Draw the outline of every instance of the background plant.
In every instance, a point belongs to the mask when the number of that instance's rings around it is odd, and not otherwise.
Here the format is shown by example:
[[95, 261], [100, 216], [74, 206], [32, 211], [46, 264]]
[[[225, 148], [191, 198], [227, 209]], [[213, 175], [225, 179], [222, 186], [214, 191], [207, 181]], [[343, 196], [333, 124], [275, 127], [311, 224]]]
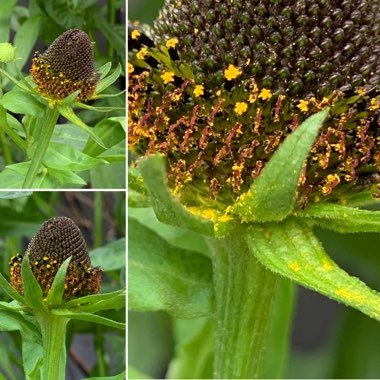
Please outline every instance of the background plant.
[[[210, 263], [198, 256], [193, 252], [186, 252], [175, 247], [187, 248], [198, 251], [198, 245], [195, 244], [196, 238], [183, 230], [177, 230], [178, 235], [172, 240], [172, 233], [170, 227], [155, 224], [154, 216], [147, 217], [145, 213], [149, 212], [145, 209], [137, 208], [130, 212], [131, 217], [138, 221], [131, 223], [131, 236], [139, 237], [131, 243], [131, 261], [130, 284], [136, 285], [136, 289], [130, 285], [130, 306], [136, 310], [165, 310], [172, 316], [182, 318], [191, 318], [202, 313], [213, 312], [211, 299], [206, 296], [213, 292], [210, 284], [209, 267]], [[177, 343], [174, 360], [170, 363], [168, 377], [211, 377], [211, 365], [213, 352], [212, 343], [213, 337], [212, 326], [206, 324], [211, 321], [206, 319], [206, 323], [196, 330], [196, 322], [191, 321], [181, 322], [174, 321], [176, 327], [175, 332], [175, 338]], [[177, 208], [178, 204], [171, 202], [167, 192], [161, 187], [157, 178], [163, 174], [164, 170], [159, 163], [152, 160], [141, 165], [140, 169], [143, 175], [151, 199], [144, 197], [145, 192], [141, 185], [139, 177], [131, 175], [131, 205], [143, 207], [152, 204], [158, 218], [166, 223], [181, 226], [185, 225], [194, 232], [205, 234], [209, 233], [207, 222], [201, 218], [186, 217], [186, 212]], [[361, 378], [365, 372], [369, 378], [376, 369], [376, 364], [368, 365], [369, 361], [375, 364], [376, 360], [371, 361], [371, 354], [366, 355], [366, 365], [355, 363], [351, 360], [346, 360], [348, 351], [342, 350], [343, 345], [337, 345], [338, 348], [335, 353], [336, 362], [331, 361], [324, 367], [319, 365], [319, 371], [325, 371], [324, 376], [329, 377], [334, 376], [339, 377], [343, 373], [358, 373]], [[290, 317], [289, 311], [292, 288], [288, 288], [288, 293], [283, 293], [278, 300], [277, 306], [281, 305], [277, 311], [279, 318], [272, 327], [274, 341], [280, 347], [278, 343], [286, 341], [286, 335], [276, 335], [279, 331], [275, 327], [279, 327], [282, 323], [287, 324], [286, 320]], [[171, 66], [169, 62], [166, 67], [173, 70], [176, 76], [186, 75], [186, 66]], [[153, 257], [149, 257], [148, 252], [153, 250], [155, 258], [160, 254], [152, 248], [160, 245], [161, 260], [159, 264]], [[362, 271], [361, 278], [376, 288], [376, 278], [373, 282], [369, 280], [369, 272]], [[379, 328], [375, 323], [367, 318], [365, 323], [371, 326], [371, 330], [375, 335]], [[152, 272], [147, 269], [143, 271], [138, 269], [140, 261], [144, 262], [144, 267], [149, 268], [147, 262], [151, 264]], [[167, 245], [152, 233], [152, 229], [171, 244]], [[191, 295], [186, 299], [188, 308], [186, 308], [186, 302], [180, 302], [179, 297], [184, 294]], [[149, 236], [153, 243], [142, 242], [142, 236]], [[335, 226], [343, 231], [344, 223], [341, 219]], [[305, 376], [312, 376], [309, 371], [314, 368], [312, 360]], [[254, 204], [247, 202], [242, 206], [241, 212]], [[356, 312], [348, 311], [348, 318], [353, 320]], [[356, 240], [357, 236], [343, 236], [348, 241]], [[154, 55], [161, 62], [168, 63], [163, 56]], [[144, 363], [136, 361], [136, 357], [132, 357], [138, 364], [140, 369], [144, 369]], [[181, 200], [185, 203], [193, 198], [184, 196]], [[349, 265], [350, 273], [356, 273], [358, 265], [354, 269]], [[208, 250], [200, 244], [200, 251], [204, 253]], [[269, 354], [279, 358], [278, 352], [273, 351]], [[193, 364], [196, 356], [199, 367], [195, 368]], [[206, 209], [199, 213], [207, 218]], [[274, 231], [268, 231], [266, 236], [267, 240]], [[344, 239], [335, 235], [332, 241]], [[187, 236], [191, 240], [191, 244], [186, 245]], [[323, 234], [326, 238], [326, 232], [322, 233], [316, 229], [318, 235]], [[324, 245], [329, 246], [329, 240], [324, 240]], [[301, 246], [306, 247], [306, 242], [299, 242]], [[281, 184], [286, 182], [285, 178], [281, 177]], [[141, 224], [148, 226], [148, 229], [141, 228]], [[202, 205], [206, 208], [210, 203], [206, 202]], [[375, 256], [370, 248], [369, 256]], [[294, 365], [290, 365], [290, 370], [294, 371]], [[165, 54], [166, 49], [162, 48], [161, 53]], [[283, 284], [282, 289], [286, 289], [288, 285]], [[339, 339], [345, 339], [343, 332]], [[218, 252], [212, 256], [214, 261]], [[375, 223], [370, 229], [376, 229]], [[190, 280], [186, 288], [186, 279]], [[203, 23], [198, 18], [194, 21]], [[270, 183], [263, 180], [266, 186]], [[167, 354], [170, 358], [170, 347]], [[261, 192], [257, 189], [256, 196]], [[378, 217], [375, 212], [372, 217]], [[355, 229], [355, 223], [350, 228]], [[144, 290], [151, 290], [145, 294]], [[200, 344], [204, 350], [200, 351]], [[237, 248], [231, 246], [230, 250]], [[281, 368], [281, 363], [276, 362]], [[369, 219], [364, 223], [370, 223]], [[244, 215], [249, 217], [248, 212]], [[347, 229], [351, 226], [346, 224]], [[363, 261], [362, 255], [359, 260]], [[373, 305], [378, 304], [375, 300]], [[172, 270], [172, 277], [169, 275]], [[130, 346], [133, 347], [133, 340]], [[229, 27], [234, 28], [229, 23]], [[338, 261], [342, 266], [342, 261]], [[334, 347], [330, 349], [335, 351]], [[190, 27], [190, 35], [192, 30]], [[347, 248], [347, 244], [343, 245]], [[194, 263], [198, 261], [198, 265]], [[145, 368], [149, 368], [147, 364]]]
[[[78, 2], [56, 1], [47, 3], [42, 1], [30, 1], [26, 7], [22, 1], [10, 0], [1, 3], [1, 19], [0, 42], [12, 42], [15, 49], [15, 62], [1, 63], [2, 96], [0, 103], [1, 132], [0, 137], [2, 156], [0, 179], [2, 188], [15, 188], [26, 187], [43, 188], [80, 187], [90, 183], [95, 188], [124, 188], [125, 141], [124, 95], [115, 96], [124, 88], [124, 83], [120, 74], [125, 68], [125, 35], [123, 3], [114, 1], [102, 2], [96, 1]], [[103, 80], [97, 89], [104, 92], [97, 99], [82, 105], [77, 102], [70, 106], [70, 102], [62, 105], [57, 125], [53, 132], [47, 151], [31, 180], [25, 181], [38, 143], [39, 129], [49, 130], [44, 126], [47, 116], [43, 114], [47, 108], [48, 102], [39, 96], [30, 88], [28, 76], [23, 80], [30, 67], [32, 55], [36, 50], [43, 52], [52, 41], [66, 30], [76, 28], [86, 31], [94, 43], [95, 68], [100, 70]], [[18, 82], [11, 80], [16, 77]]]
[[[3, 193], [1, 195], [0, 207], [4, 216], [0, 220], [1, 252], [1, 273], [9, 279], [9, 259], [16, 253], [25, 251], [26, 244], [46, 219], [56, 215], [65, 215], [75, 220], [80, 227], [89, 246], [92, 263], [104, 267], [101, 293], [109, 293], [122, 289], [125, 285], [124, 269], [125, 265], [125, 241], [123, 237], [125, 233], [124, 212], [125, 201], [123, 193], [42, 193]], [[67, 377], [73, 380], [96, 376], [119, 375], [124, 369], [125, 361], [124, 349], [125, 343], [124, 332], [110, 327], [97, 325], [88, 321], [73, 320], [68, 326], [67, 352], [68, 358]], [[36, 345], [34, 350], [21, 353], [22, 342], [16, 323], [10, 329], [8, 312], [2, 307], [2, 330], [9, 331], [0, 333], [1, 346], [0, 373], [7, 379], [21, 379], [35, 366], [38, 355], [38, 338], [34, 339]], [[106, 310], [96, 314], [123, 323], [125, 316], [123, 307], [116, 310]], [[1, 292], [2, 306], [10, 300], [3, 288]], [[83, 343], [86, 347], [82, 353], [80, 348]]]

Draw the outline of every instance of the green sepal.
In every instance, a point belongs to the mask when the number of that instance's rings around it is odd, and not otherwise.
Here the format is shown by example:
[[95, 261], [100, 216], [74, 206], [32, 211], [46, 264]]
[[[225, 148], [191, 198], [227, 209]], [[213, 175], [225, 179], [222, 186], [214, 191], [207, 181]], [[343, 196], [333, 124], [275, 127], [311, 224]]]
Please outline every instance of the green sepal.
[[100, 80], [96, 88], [95, 94], [99, 94], [115, 82], [119, 77], [121, 73], [121, 65], [119, 64], [115, 70], [114, 69], [113, 73], [106, 77]]
[[233, 207], [233, 213], [237, 215], [244, 221], [257, 221], [261, 222], [272, 221], [280, 221], [290, 214], [295, 205], [298, 183], [304, 163], [314, 142], [319, 130], [327, 116], [329, 112], [329, 107], [324, 110], [311, 116], [302, 123], [295, 131], [291, 133], [275, 152], [247, 193], [243, 194], [238, 200]]
[[60, 267], [54, 279], [51, 287], [49, 291], [46, 299], [47, 303], [50, 307], [56, 307], [62, 304], [62, 299], [64, 292], [64, 288], [66, 277], [67, 270], [72, 256], [71, 256], [65, 260]]
[[295, 213], [296, 216], [312, 219], [318, 226], [341, 233], [348, 233], [371, 232], [380, 233], [380, 211], [361, 210], [361, 209], [335, 204], [322, 203], [320, 204], [309, 204], [306, 209]]
[[77, 310], [85, 312], [97, 312], [103, 310], [116, 309], [125, 307], [126, 303], [126, 289], [122, 289], [117, 291], [108, 293], [90, 295], [74, 299], [67, 302], [62, 306], [66, 309], [70, 309]]
[[357, 309], [375, 319], [380, 320], [380, 294], [372, 289], [355, 277], [351, 276], [334, 263], [327, 254], [319, 241], [315, 236], [309, 223], [290, 218], [282, 223], [267, 223], [259, 225], [253, 225], [247, 228], [246, 241], [259, 261], [269, 269], [299, 284], [325, 295], [330, 298]]
[[164, 181], [165, 173], [165, 164], [164, 159], [160, 156], [156, 155], [145, 158], [139, 163], [138, 168], [142, 175], [151, 200], [152, 205], [157, 217], [161, 222], [172, 225], [185, 228], [204, 235], [213, 235], [214, 231], [213, 222], [210, 220], [196, 216], [185, 209], [180, 202], [171, 195]]
[[43, 303], [43, 294], [42, 290], [33, 273], [30, 266], [29, 256], [26, 254], [23, 259], [21, 266], [21, 275], [22, 279], [24, 296], [26, 304], [32, 309], [37, 310], [41, 312], [45, 307]]
[[213, 298], [212, 265], [211, 260], [203, 255], [194, 251], [173, 246], [150, 229], [133, 219], [129, 219], [129, 226], [128, 295], [129, 308], [135, 311], [154, 311], [163, 310], [175, 317], [182, 318], [193, 318], [207, 316], [213, 313]]
[[72, 319], [81, 320], [100, 324], [108, 326], [113, 328], [120, 329], [125, 329], [125, 323], [117, 322], [105, 317], [99, 316], [94, 314], [76, 311], [69, 310], [65, 309], [54, 309], [50, 312], [55, 315]]

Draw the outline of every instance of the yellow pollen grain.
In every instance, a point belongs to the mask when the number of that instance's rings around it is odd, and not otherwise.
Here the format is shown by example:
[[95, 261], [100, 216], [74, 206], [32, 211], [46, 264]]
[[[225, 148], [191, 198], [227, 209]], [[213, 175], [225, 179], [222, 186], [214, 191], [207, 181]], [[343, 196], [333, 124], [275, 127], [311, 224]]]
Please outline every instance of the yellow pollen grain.
[[234, 109], [237, 114], [240, 115], [241, 115], [247, 111], [248, 107], [247, 103], [245, 102], [237, 102]]
[[199, 31], [199, 29], [198, 28], [194, 28], [194, 34], [197, 35]]
[[218, 220], [221, 222], [223, 222], [223, 223], [233, 219], [230, 215], [225, 214], [221, 216]]
[[193, 92], [195, 97], [200, 97], [198, 96], [204, 95], [204, 86], [202, 85], [196, 85], [196, 86]]
[[325, 271], [329, 271], [333, 269], [333, 267], [332, 263], [327, 260], [323, 260], [323, 268]]
[[134, 30], [133, 30], [131, 34], [131, 38], [136, 40], [140, 37], [141, 33], [136, 29]]
[[238, 165], [240, 164], [235, 164], [232, 166], [232, 170], [242, 172], [242, 171], [244, 168], [244, 164], [242, 163], [243, 164]]
[[309, 103], [307, 100], [300, 100], [300, 101], [297, 106], [297, 108], [299, 108], [302, 112], [306, 112], [308, 111], [308, 107]]
[[44, 256], [43, 259], [45, 261], [49, 260], [48, 259], [48, 257]]
[[289, 269], [290, 269], [295, 272], [298, 272], [300, 270], [300, 266], [297, 262], [293, 262], [288, 265]]
[[47, 264], [46, 267], [47, 268], [49, 269], [51, 266], [50, 264]]
[[134, 66], [130, 63], [128, 61], [128, 74], [132, 74], [134, 71]]
[[269, 100], [272, 96], [273, 95], [271, 91], [271, 90], [264, 88], [263, 88], [258, 96], [260, 98], [265, 101], [265, 100]]
[[239, 76], [241, 73], [241, 72], [238, 68], [231, 64], [230, 64], [227, 69], [224, 70], [224, 75], [227, 80], [232, 80]]
[[216, 96], [219, 96], [217, 97], [221, 96], [222, 93], [220, 89], [218, 91], [217, 89]]
[[178, 44], [178, 40], [175, 38], [171, 38], [167, 41], [166, 42], [166, 47], [169, 48], [176, 48], [174, 47]]
[[364, 296], [360, 293], [359, 292], [350, 290], [346, 288], [340, 287], [342, 288], [338, 288], [335, 292], [337, 295], [349, 301], [357, 303], [361, 303], [359, 304], [366, 302], [366, 297]]
[[143, 60], [148, 54], [148, 48], [144, 46], [145, 47], [143, 47], [139, 50], [140, 51], [136, 53], [136, 57], [140, 60]]
[[164, 84], [167, 84], [174, 81], [174, 75], [175, 75], [174, 73], [169, 71], [166, 71], [161, 74], [161, 76], [162, 80], [163, 78]]

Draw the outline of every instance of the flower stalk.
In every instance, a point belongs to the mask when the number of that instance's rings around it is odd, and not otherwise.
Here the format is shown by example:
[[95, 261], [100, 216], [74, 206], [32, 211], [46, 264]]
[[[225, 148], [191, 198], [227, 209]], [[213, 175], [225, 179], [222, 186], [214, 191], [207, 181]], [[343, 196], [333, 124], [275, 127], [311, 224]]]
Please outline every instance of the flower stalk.
[[269, 329], [273, 316], [278, 277], [258, 262], [245, 243], [244, 238], [244, 229], [237, 227], [227, 236], [220, 239], [208, 239], [209, 244], [213, 253], [214, 279], [216, 303], [216, 333], [214, 371], [214, 378], [262, 378], [265, 370], [265, 360], [270, 333]]
[[49, 108], [51, 107], [47, 106], [44, 115], [40, 118], [38, 118], [36, 125], [37, 130], [36, 133], [36, 138], [35, 147], [33, 150], [31, 164], [25, 178], [24, 182], [22, 186], [23, 189], [32, 188], [35, 180], [40, 170], [54, 130], [56, 124], [59, 116], [59, 112], [57, 107]]

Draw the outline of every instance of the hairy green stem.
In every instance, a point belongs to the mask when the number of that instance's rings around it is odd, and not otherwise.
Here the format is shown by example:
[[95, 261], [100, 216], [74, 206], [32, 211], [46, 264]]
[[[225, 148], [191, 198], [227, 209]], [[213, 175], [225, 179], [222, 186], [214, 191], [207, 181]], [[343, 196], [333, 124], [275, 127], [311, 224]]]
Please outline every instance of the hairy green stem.
[[266, 354], [270, 335], [269, 330], [274, 310], [273, 306], [277, 288], [277, 276], [262, 266], [255, 258], [246, 245], [244, 238], [244, 229], [240, 226], [232, 231], [228, 236], [218, 239], [210, 239], [209, 243], [213, 253], [215, 293], [216, 297], [216, 338], [215, 347], [214, 378], [233, 378], [237, 379], [260, 378], [265, 371]]
[[35, 148], [33, 154], [32, 161], [22, 186], [23, 189], [31, 188], [37, 176], [44, 158], [47, 149], [50, 141], [57, 121], [59, 116], [59, 112], [57, 107], [51, 108], [47, 107], [46, 111], [42, 117], [38, 119], [36, 126], [37, 130]]
[[66, 358], [66, 326], [70, 319], [60, 316], [56, 316], [50, 313], [41, 315], [37, 318], [41, 328], [43, 348], [43, 361], [41, 375], [41, 380], [65, 380]]
[[[0, 113], [1, 111], [0, 120], [0, 146], [3, 152], [4, 157], [7, 164], [9, 164], [13, 163], [13, 160], [4, 132], [6, 121], [6, 113], [5, 109], [1, 105]], [[0, 99], [3, 95], [2, 84], [2, 77], [0, 73]], [[0, 67], [3, 68], [3, 64], [1, 64]], [[4, 122], [5, 119], [5, 124]]]

